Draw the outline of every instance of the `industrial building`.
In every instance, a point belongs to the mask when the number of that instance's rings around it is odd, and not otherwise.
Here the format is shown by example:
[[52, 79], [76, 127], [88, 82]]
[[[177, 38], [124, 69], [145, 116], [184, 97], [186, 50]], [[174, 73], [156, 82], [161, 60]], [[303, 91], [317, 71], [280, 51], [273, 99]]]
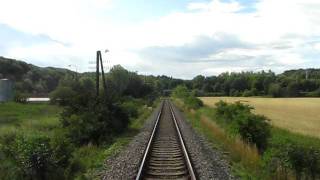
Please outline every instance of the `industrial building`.
[[14, 83], [10, 80], [6, 79], [0, 79], [0, 102], [4, 102], [12, 100], [14, 95], [13, 84]]

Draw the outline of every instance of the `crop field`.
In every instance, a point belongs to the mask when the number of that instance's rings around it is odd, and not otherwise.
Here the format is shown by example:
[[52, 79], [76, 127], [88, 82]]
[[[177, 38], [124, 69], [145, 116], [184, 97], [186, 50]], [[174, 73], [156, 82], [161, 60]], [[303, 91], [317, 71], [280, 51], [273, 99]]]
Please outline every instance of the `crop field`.
[[320, 98], [270, 98], [248, 97], [203, 97], [199, 98], [205, 103], [203, 104], [214, 107], [215, 103], [221, 100], [231, 103], [234, 102], [239, 101], [243, 103], [248, 104], [254, 107], [254, 113], [264, 115], [270, 119], [272, 125], [289, 130], [295, 132], [320, 138]]

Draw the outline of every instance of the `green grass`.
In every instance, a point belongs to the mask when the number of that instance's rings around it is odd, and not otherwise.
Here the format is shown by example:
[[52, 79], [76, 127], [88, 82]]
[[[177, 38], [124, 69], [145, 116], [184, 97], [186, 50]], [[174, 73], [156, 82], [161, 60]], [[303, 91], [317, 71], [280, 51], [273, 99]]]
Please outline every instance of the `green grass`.
[[[62, 111], [62, 108], [54, 105], [44, 104], [29, 104], [5, 103], [0, 105], [0, 146], [2, 137], [17, 134], [22, 134], [25, 136], [35, 134], [42, 134], [50, 137], [58, 130], [62, 129], [59, 119], [59, 115]], [[99, 145], [88, 145], [76, 148], [73, 154], [69, 171], [78, 172], [75, 176], [75, 179], [98, 179], [98, 175], [103, 169], [104, 162], [108, 157], [116, 155], [127, 145], [143, 126], [145, 122], [153, 111], [153, 108], [149, 108], [145, 106], [141, 106], [138, 113], [138, 117], [130, 120], [130, 124], [128, 130], [114, 139], [112, 143]], [[10, 159], [1, 163], [6, 167], [14, 168], [15, 166], [10, 164]], [[2, 167], [0, 163], [0, 172]]]
[[[59, 119], [59, 115], [62, 110], [60, 107], [54, 105], [46, 104], [22, 104], [10, 102], [11, 103], [0, 103], [0, 146], [6, 147], [8, 142], [7, 142], [10, 137], [14, 137], [17, 135], [29, 136], [36, 135], [43, 135], [51, 137], [54, 133], [54, 131], [60, 127]], [[0, 157], [1, 161], [0, 166], [0, 179], [4, 177], [18, 177], [17, 173], [20, 172], [18, 167], [13, 160], [0, 152]]]
[[145, 122], [151, 113], [152, 111], [153, 110], [147, 107], [142, 107], [144, 108], [139, 109], [139, 117], [135, 119], [132, 119], [130, 124], [129, 129], [136, 129], [138, 130], [142, 128]]
[[275, 127], [274, 126], [271, 130], [271, 136], [272, 134], [270, 141], [272, 143], [279, 143], [279, 141], [290, 142], [294, 142], [302, 146], [313, 147], [317, 147], [315, 148], [320, 149], [320, 139], [312, 136], [309, 136], [296, 133], [292, 133], [291, 131]]
[[10, 102], [8, 103], [0, 104], [0, 137], [9, 133], [13, 133], [17, 132], [22, 133], [43, 133], [50, 134], [55, 128], [59, 127], [59, 113], [61, 112], [61, 108], [57, 106], [53, 105], [45, 104], [22, 104]]

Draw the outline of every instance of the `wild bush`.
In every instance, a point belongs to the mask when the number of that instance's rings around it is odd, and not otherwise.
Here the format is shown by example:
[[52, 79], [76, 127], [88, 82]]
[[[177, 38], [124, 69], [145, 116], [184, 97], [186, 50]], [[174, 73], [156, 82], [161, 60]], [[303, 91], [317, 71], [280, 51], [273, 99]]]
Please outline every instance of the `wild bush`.
[[203, 102], [199, 99], [198, 98], [193, 96], [189, 96], [189, 97], [184, 98], [184, 102], [189, 109], [198, 109], [203, 106]]
[[187, 87], [183, 85], [180, 85], [178, 86], [173, 90], [172, 95], [174, 97], [183, 99], [191, 95], [190, 94], [190, 93]]
[[256, 145], [260, 152], [263, 152], [267, 145], [268, 139], [270, 136], [270, 126], [266, 117], [254, 114], [250, 111], [254, 108], [252, 107], [238, 102], [231, 104], [225, 102], [221, 101], [216, 104], [216, 113], [219, 119], [233, 132], [240, 135], [242, 139], [249, 143]]
[[116, 104], [111, 104], [107, 101], [103, 101], [98, 104], [89, 104], [88, 107], [78, 107], [80, 106], [66, 108], [66, 109], [62, 115], [61, 121], [63, 126], [67, 131], [70, 138], [75, 144], [82, 145], [88, 143], [100, 144], [102, 142], [110, 142], [113, 136], [119, 133], [124, 131], [127, 127], [129, 122], [128, 114], [120, 105]]
[[65, 131], [60, 129], [55, 131], [53, 136], [50, 139], [50, 146], [52, 150], [52, 155], [54, 163], [55, 164], [56, 168], [61, 169], [61, 171], [69, 166], [70, 160], [72, 158], [72, 154], [75, 148], [73, 144], [72, 144], [70, 140], [66, 135]]
[[267, 171], [275, 177], [278, 176], [285, 178], [292, 174], [298, 179], [316, 179], [320, 177], [320, 150], [314, 147], [305, 145], [304, 144], [300, 144], [296, 142], [290, 141], [284, 140], [286, 141], [281, 141], [273, 142], [270, 147], [263, 156], [263, 160], [265, 169]]
[[185, 106], [189, 109], [198, 109], [203, 106], [203, 102], [195, 96], [196, 94], [196, 92], [189, 92], [189, 91], [186, 86], [182, 85], [178, 85], [173, 91], [172, 96], [178, 98], [179, 98], [184, 101]]
[[76, 92], [69, 87], [59, 87], [51, 93], [50, 94], [50, 101], [53, 103], [58, 103], [60, 105], [64, 106], [70, 103], [71, 99], [76, 95]]
[[[6, 157], [5, 163], [11, 162], [12, 165], [8, 164], [8, 169], [3, 172], [8, 173], [5, 177], [9, 177], [16, 178], [41, 180], [44, 179], [65, 179], [64, 171], [69, 164], [69, 160], [72, 156], [73, 147], [72, 147], [70, 142], [62, 135], [54, 135], [52, 139], [43, 135], [24, 135], [21, 134], [12, 136], [6, 138], [6, 140], [2, 141], [7, 146], [3, 146], [0, 150], [0, 157], [2, 152]], [[15, 137], [15, 139], [9, 142], [12, 137]]]
[[270, 126], [267, 120], [264, 116], [257, 115], [244, 113], [240, 113], [235, 117], [236, 121], [234, 121], [235, 127], [234, 125], [235, 130], [239, 133], [242, 138], [243, 139], [249, 143], [254, 144], [256, 145], [259, 151], [259, 152], [263, 152], [266, 148], [267, 147], [268, 139], [270, 136]]
[[126, 101], [121, 104], [121, 106], [125, 111], [128, 115], [129, 117], [136, 118], [138, 115], [138, 107], [141, 106], [137, 103], [139, 102], [135, 102], [132, 100], [130, 101]]
[[234, 104], [229, 104], [223, 101], [220, 101], [214, 105], [216, 105], [216, 111], [218, 116], [222, 117], [222, 119], [228, 123], [234, 121], [236, 116], [241, 113], [245, 113], [249, 114], [251, 113], [251, 109], [253, 109], [254, 108], [248, 105], [243, 104], [239, 102], [233, 103]]
[[50, 142], [50, 139], [44, 136], [35, 136], [27, 137], [19, 136], [12, 145], [10, 151], [11, 149], [11, 155], [13, 156], [21, 170], [23, 171], [25, 177], [29, 179], [47, 179], [48, 177], [49, 171], [54, 169], [54, 164], [52, 156], [52, 153], [49, 142]]

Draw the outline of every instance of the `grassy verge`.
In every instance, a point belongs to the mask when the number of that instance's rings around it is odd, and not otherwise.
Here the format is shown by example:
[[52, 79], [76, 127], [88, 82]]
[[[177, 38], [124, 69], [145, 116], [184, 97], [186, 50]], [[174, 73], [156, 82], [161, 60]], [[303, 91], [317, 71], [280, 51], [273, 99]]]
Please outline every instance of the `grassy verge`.
[[28, 137], [38, 136], [38, 135], [47, 137], [51, 138], [57, 129], [61, 128], [59, 121], [59, 115], [62, 110], [60, 107], [52, 105], [46, 104], [20, 104], [11, 102], [9, 103], [4, 103], [0, 104], [0, 167], [0, 179], [15, 179], [23, 175], [19, 174], [22, 172], [17, 165], [17, 159], [7, 156], [2, 150], [9, 148], [12, 142], [16, 140], [19, 136]]
[[[312, 178], [312, 171], [316, 173], [320, 160], [317, 154], [320, 149], [320, 139], [290, 132], [290, 131], [274, 127], [271, 128], [271, 136], [268, 142], [268, 146], [265, 152], [261, 154], [254, 145], [250, 145], [242, 140], [239, 136], [230, 131], [230, 128], [219, 118], [217, 116], [215, 108], [207, 107], [203, 107], [196, 110], [186, 108], [182, 101], [175, 100], [175, 102], [185, 113], [189, 122], [197, 131], [205, 136], [212, 144], [213, 148], [217, 148], [225, 152], [231, 163], [233, 172], [235, 176], [238, 176], [242, 179], [285, 179]], [[314, 156], [309, 154], [314, 152]], [[315, 179], [318, 175], [314, 175]]]
[[[11, 140], [21, 136], [25, 138], [36, 136], [37, 137], [46, 137], [50, 139], [54, 139], [60, 134], [64, 132], [59, 119], [62, 108], [54, 105], [46, 104], [28, 104], [6, 103], [4, 104], [0, 104], [0, 157], [1, 162], [0, 167], [0, 179], [13, 178], [23, 178], [23, 171], [20, 170], [16, 161], [15, 157], [7, 157], [5, 153], [1, 151], [1, 149], [13, 148]], [[131, 118], [129, 127], [125, 132], [114, 138], [112, 142], [107, 144], [95, 145], [90, 144], [78, 147], [74, 147], [72, 153], [70, 161], [62, 173], [69, 174], [69, 179], [98, 179], [98, 173], [102, 170], [105, 159], [118, 153], [124, 148], [139, 131], [143, 126], [146, 120], [153, 110], [153, 108], [141, 105], [138, 109], [137, 115], [135, 118]]]
[[61, 112], [61, 108], [57, 106], [46, 104], [27, 104], [9, 103], [0, 104], [0, 137], [8, 134], [16, 132], [23, 133], [43, 133], [50, 134], [55, 128], [59, 127], [59, 113]]

